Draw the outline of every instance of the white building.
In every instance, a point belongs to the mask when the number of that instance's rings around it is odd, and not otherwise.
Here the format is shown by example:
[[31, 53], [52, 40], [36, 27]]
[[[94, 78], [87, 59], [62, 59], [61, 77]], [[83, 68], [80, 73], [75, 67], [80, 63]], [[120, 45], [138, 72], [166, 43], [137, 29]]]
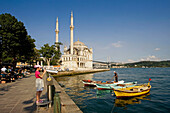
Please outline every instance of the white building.
[[[73, 14], [71, 11], [71, 17], [70, 34], [70, 45], [68, 49], [65, 45], [64, 49], [64, 53], [61, 58], [62, 60], [62, 67], [65, 68], [69, 68], [69, 70], [85, 70], [92, 69], [93, 67], [92, 61], [93, 59], [93, 52], [92, 48], [89, 49], [84, 43], [79, 41], [79, 40], [73, 43], [73, 31], [74, 27], [73, 22]], [[58, 41], [58, 32], [59, 34], [58, 25], [58, 19], [57, 17], [56, 28], [56, 44]]]

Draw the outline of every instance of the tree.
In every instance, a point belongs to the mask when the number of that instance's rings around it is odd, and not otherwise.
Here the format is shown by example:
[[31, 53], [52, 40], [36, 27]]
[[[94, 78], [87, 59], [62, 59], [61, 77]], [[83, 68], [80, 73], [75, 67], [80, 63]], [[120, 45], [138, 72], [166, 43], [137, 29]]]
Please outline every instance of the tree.
[[61, 52], [58, 50], [57, 52], [56, 50], [55, 56], [52, 58], [51, 63], [53, 65], [58, 65], [59, 64], [59, 60], [61, 56]]
[[40, 54], [43, 58], [43, 59], [47, 64], [49, 67], [50, 65], [51, 60], [54, 60], [55, 59], [57, 63], [58, 58], [59, 59], [61, 55], [61, 54], [59, 50], [57, 52], [55, 46], [55, 45], [48, 46], [50, 45], [48, 44], [44, 44], [44, 46], [42, 46], [40, 50], [39, 49]]
[[56, 42], [58, 43], [55, 42], [56, 53], [56, 54], [51, 61], [51, 64], [54, 65], [58, 65], [60, 63], [59, 60], [61, 56], [60, 47], [60, 45], [64, 45], [60, 42]]
[[34, 50], [35, 46], [34, 42], [35, 42], [34, 38], [33, 40], [30, 35], [28, 35], [24, 42], [25, 42], [23, 46], [23, 48], [20, 52], [21, 55], [25, 57], [25, 60], [30, 60], [33, 55], [35, 51]]
[[13, 67], [15, 68], [17, 60], [18, 61], [25, 60], [29, 60], [33, 54], [35, 46], [34, 42], [36, 41], [30, 37], [32, 36], [27, 35], [27, 32], [23, 22], [19, 21], [13, 16], [9, 14], [5, 13], [0, 15], [0, 37], [2, 41], [1, 45], [2, 53], [2, 59], [1, 57], [2, 62], [13, 63]]
[[55, 46], [57, 51], [60, 51], [60, 45], [64, 45], [60, 42], [55, 42]]

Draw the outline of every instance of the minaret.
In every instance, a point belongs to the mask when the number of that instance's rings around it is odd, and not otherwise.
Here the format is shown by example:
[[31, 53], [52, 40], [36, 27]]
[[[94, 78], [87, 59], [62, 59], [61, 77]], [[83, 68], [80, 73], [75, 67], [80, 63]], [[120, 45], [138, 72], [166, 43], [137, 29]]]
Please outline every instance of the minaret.
[[[56, 25], [56, 30], [55, 28], [56, 36], [56, 44], [57, 46], [58, 40], [58, 35], [59, 31], [58, 26], [58, 18], [57, 16]], [[56, 50], [58, 49], [56, 46]]]
[[70, 32], [70, 54], [73, 54], [73, 28], [74, 30], [73, 21], [73, 12], [71, 12], [71, 19]]

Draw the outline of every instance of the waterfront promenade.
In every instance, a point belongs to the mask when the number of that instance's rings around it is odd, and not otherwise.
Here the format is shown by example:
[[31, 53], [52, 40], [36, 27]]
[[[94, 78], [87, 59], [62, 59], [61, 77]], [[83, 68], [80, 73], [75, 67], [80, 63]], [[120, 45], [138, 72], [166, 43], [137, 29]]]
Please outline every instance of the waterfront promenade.
[[[35, 78], [34, 73], [31, 74], [31, 75], [25, 78], [17, 80], [15, 82], [3, 84], [0, 84], [0, 113], [32, 113], [36, 112], [36, 105], [35, 100], [36, 102], [36, 98], [35, 93], [36, 95]], [[48, 109], [47, 111], [46, 107], [41, 107], [39, 111], [41, 113], [46, 113], [51, 112], [52, 109]], [[46, 86], [44, 90], [42, 93], [41, 98], [44, 99], [46, 98]]]
[[99, 72], [110, 71], [110, 69], [94, 69], [90, 70], [80, 70], [74, 71], [70, 71], [66, 72], [68, 71], [62, 72], [58, 72], [57, 74], [53, 74], [54, 77], [59, 76], [69, 76], [82, 74], [95, 73]]

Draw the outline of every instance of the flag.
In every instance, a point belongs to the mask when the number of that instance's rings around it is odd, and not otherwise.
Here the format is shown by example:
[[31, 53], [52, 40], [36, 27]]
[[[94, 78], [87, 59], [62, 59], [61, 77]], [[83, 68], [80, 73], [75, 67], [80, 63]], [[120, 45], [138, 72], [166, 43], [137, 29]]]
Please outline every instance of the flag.
[[149, 78], [149, 81], [151, 81], [151, 78]]

